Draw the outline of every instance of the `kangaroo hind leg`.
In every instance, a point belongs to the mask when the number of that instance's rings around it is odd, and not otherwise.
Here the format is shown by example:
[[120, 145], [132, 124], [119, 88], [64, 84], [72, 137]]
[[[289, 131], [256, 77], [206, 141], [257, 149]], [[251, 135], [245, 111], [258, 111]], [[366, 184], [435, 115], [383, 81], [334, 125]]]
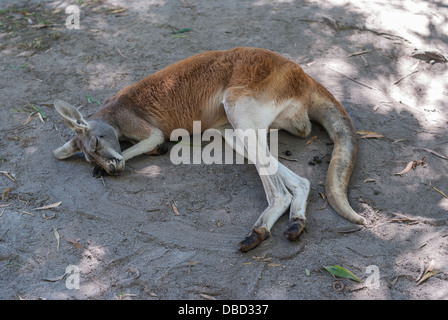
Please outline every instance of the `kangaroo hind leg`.
[[290, 207], [290, 214], [289, 216], [290, 224], [288, 228], [283, 234], [290, 240], [297, 240], [305, 228], [306, 220], [305, 216], [307, 200], [310, 189], [310, 181], [297, 175], [281, 163], [279, 163], [279, 173], [288, 189], [292, 194], [293, 196]]
[[[234, 139], [230, 139], [225, 133], [224, 137], [227, 143], [231, 145], [238, 153], [244, 152], [246, 156], [256, 167], [264, 188], [268, 202], [268, 206], [259, 217], [254, 225], [250, 233], [239, 245], [240, 251], [245, 252], [249, 251], [257, 246], [270, 235], [271, 228], [281, 215], [283, 215], [290, 205], [292, 198], [285, 185], [282, 178], [277, 169], [278, 161], [270, 154], [267, 143], [267, 130], [270, 124], [273, 120], [272, 110], [269, 104], [258, 101], [251, 97], [242, 97], [233, 101], [230, 99], [224, 99], [224, 106], [230, 123], [234, 129]], [[251, 135], [253, 139], [248, 138]]]

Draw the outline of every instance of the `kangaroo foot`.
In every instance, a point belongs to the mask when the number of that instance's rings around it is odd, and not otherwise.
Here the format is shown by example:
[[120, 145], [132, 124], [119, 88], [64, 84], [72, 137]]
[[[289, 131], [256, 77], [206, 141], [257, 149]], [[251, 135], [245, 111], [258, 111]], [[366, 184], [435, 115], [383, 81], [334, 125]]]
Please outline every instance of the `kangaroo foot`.
[[159, 144], [154, 150], [152, 154], [153, 155], [162, 155], [167, 153], [169, 148], [168, 149], [168, 144], [166, 142], [162, 142], [164, 143]]
[[264, 240], [269, 237], [270, 233], [265, 227], [254, 227], [250, 234], [246, 236], [244, 240], [240, 242], [238, 246], [240, 251], [242, 252], [246, 252], [258, 246]]
[[285, 237], [292, 241], [297, 240], [303, 231], [305, 227], [305, 220], [303, 219], [296, 219], [298, 220], [293, 220], [292, 222], [288, 228], [284, 233]]

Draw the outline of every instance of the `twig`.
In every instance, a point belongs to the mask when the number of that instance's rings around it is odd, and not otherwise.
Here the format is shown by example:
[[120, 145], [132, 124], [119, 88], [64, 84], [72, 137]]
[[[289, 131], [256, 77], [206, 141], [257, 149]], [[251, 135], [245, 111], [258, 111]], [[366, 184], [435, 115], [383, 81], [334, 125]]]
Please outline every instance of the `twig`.
[[289, 158], [282, 156], [279, 155], [278, 157], [286, 160], [291, 161], [298, 162], [299, 160], [298, 159], [290, 158]]
[[416, 150], [423, 150], [433, 154], [436, 156], [441, 158], [444, 159], [448, 160], [448, 158], [432, 150], [425, 148], [416, 148]]
[[1, 174], [3, 174], [8, 178], [14, 182], [16, 181], [14, 179], [8, 172], [4, 171], [0, 171]]
[[369, 66], [368, 62], [367, 61], [363, 56], [359, 56], [363, 61], [366, 68]]
[[121, 51], [118, 47], [117, 50], [117, 51], [121, 57], [122, 56], [123, 58], [127, 58], [126, 57]]
[[344, 74], [335, 69], [330, 67], [330, 69], [338, 73], [354, 82], [355, 82], [370, 89], [380, 91], [380, 90], [373, 87], [369, 85], [359, 81]]
[[448, 196], [443, 192], [435, 187], [433, 187], [435, 191], [439, 192], [440, 194], [446, 198], [448, 198]]
[[418, 72], [420, 70], [416, 70], [404, 76], [395, 82], [394, 81], [394, 85], [398, 84], [400, 82], [404, 79], [413, 74]]
[[180, 214], [178, 210], [176, 201], [173, 199], [172, 200], [172, 208], [175, 214], [175, 215], [179, 216]]
[[32, 216], [33, 216], [35, 215], [29, 212], [18, 210], [18, 212], [26, 214]]
[[365, 51], [362, 51], [353, 53], [347, 56], [347, 57], [351, 57], [361, 55], [368, 53], [373, 52], [373, 50], [369, 50]]

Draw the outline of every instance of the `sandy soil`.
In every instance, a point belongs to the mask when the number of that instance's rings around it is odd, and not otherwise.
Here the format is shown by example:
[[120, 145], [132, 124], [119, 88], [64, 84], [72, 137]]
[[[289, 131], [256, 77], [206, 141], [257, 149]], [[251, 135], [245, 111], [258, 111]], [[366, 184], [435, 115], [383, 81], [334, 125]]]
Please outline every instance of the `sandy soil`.
[[[0, 5], [0, 193], [0, 299], [418, 299], [448, 299], [448, 203], [447, 160], [439, 156], [448, 156], [448, 69], [443, 57], [425, 52], [448, 53], [448, 2], [396, 1], [169, 1], [86, 0], [77, 2], [80, 10], [80, 30], [65, 28], [67, 1], [3, 1]], [[307, 213], [308, 227], [299, 242], [290, 242], [282, 236], [288, 224], [286, 215], [274, 226], [271, 237], [254, 250], [244, 254], [235, 249], [267, 204], [255, 167], [248, 165], [173, 165], [168, 156], [142, 156], [129, 161], [123, 176], [96, 179], [91, 176], [92, 167], [80, 156], [62, 162], [53, 158], [50, 152], [73, 136], [51, 105], [54, 99], [62, 99], [79, 107], [86, 116], [95, 112], [101, 103], [124, 87], [174, 62], [200, 52], [252, 45], [277, 51], [300, 64], [305, 71], [324, 84], [346, 108], [358, 129], [379, 134], [360, 139], [360, 156], [350, 185], [349, 198], [354, 208], [370, 221], [362, 228], [339, 217], [321, 198], [328, 163], [312, 163], [313, 158], [332, 153], [327, 134], [316, 125], [310, 137], [318, 136], [312, 142], [280, 133], [279, 155], [292, 154], [280, 161], [312, 183]], [[334, 279], [322, 266], [341, 265], [362, 280]], [[79, 269], [79, 289], [67, 289], [75, 274], [64, 275], [69, 265]], [[395, 175], [411, 161], [419, 161], [426, 156], [423, 164], [403, 175]], [[416, 284], [428, 268], [438, 273]], [[61, 203], [53, 208], [38, 210], [36, 208]], [[185, 27], [190, 31], [174, 34]]]

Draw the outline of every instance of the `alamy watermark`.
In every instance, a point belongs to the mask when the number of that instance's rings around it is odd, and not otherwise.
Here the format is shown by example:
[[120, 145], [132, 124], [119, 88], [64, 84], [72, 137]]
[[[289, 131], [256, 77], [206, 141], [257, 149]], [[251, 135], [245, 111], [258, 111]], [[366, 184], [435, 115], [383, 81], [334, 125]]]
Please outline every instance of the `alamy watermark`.
[[372, 274], [366, 278], [365, 283], [368, 288], [377, 289], [381, 288], [380, 287], [380, 274], [379, 267], [376, 265], [371, 265], [367, 266], [365, 273]]
[[65, 25], [67, 29], [80, 29], [80, 10], [78, 6], [76, 5], [70, 5], [65, 9], [65, 13], [70, 15], [66, 18], [66, 22]]
[[[261, 175], [267, 175], [276, 174], [278, 167], [278, 161], [276, 160], [278, 153], [278, 130], [256, 129], [258, 130], [248, 129], [244, 130], [240, 129], [226, 129], [220, 131], [216, 129], [208, 129], [202, 132], [200, 121], [193, 121], [193, 135], [191, 135], [186, 129], [176, 129], [171, 133], [170, 140], [179, 142], [171, 148], [170, 159], [173, 164], [244, 164], [244, 158], [247, 157], [249, 164], [256, 164]], [[202, 141], [212, 141], [203, 148], [201, 148]], [[236, 152], [236, 157], [234, 161], [234, 149]]]
[[66, 282], [65, 281], [66, 288], [70, 290], [75, 289], [80, 289], [80, 271], [78, 266], [74, 265], [70, 265], [66, 267], [65, 275], [67, 275]]

